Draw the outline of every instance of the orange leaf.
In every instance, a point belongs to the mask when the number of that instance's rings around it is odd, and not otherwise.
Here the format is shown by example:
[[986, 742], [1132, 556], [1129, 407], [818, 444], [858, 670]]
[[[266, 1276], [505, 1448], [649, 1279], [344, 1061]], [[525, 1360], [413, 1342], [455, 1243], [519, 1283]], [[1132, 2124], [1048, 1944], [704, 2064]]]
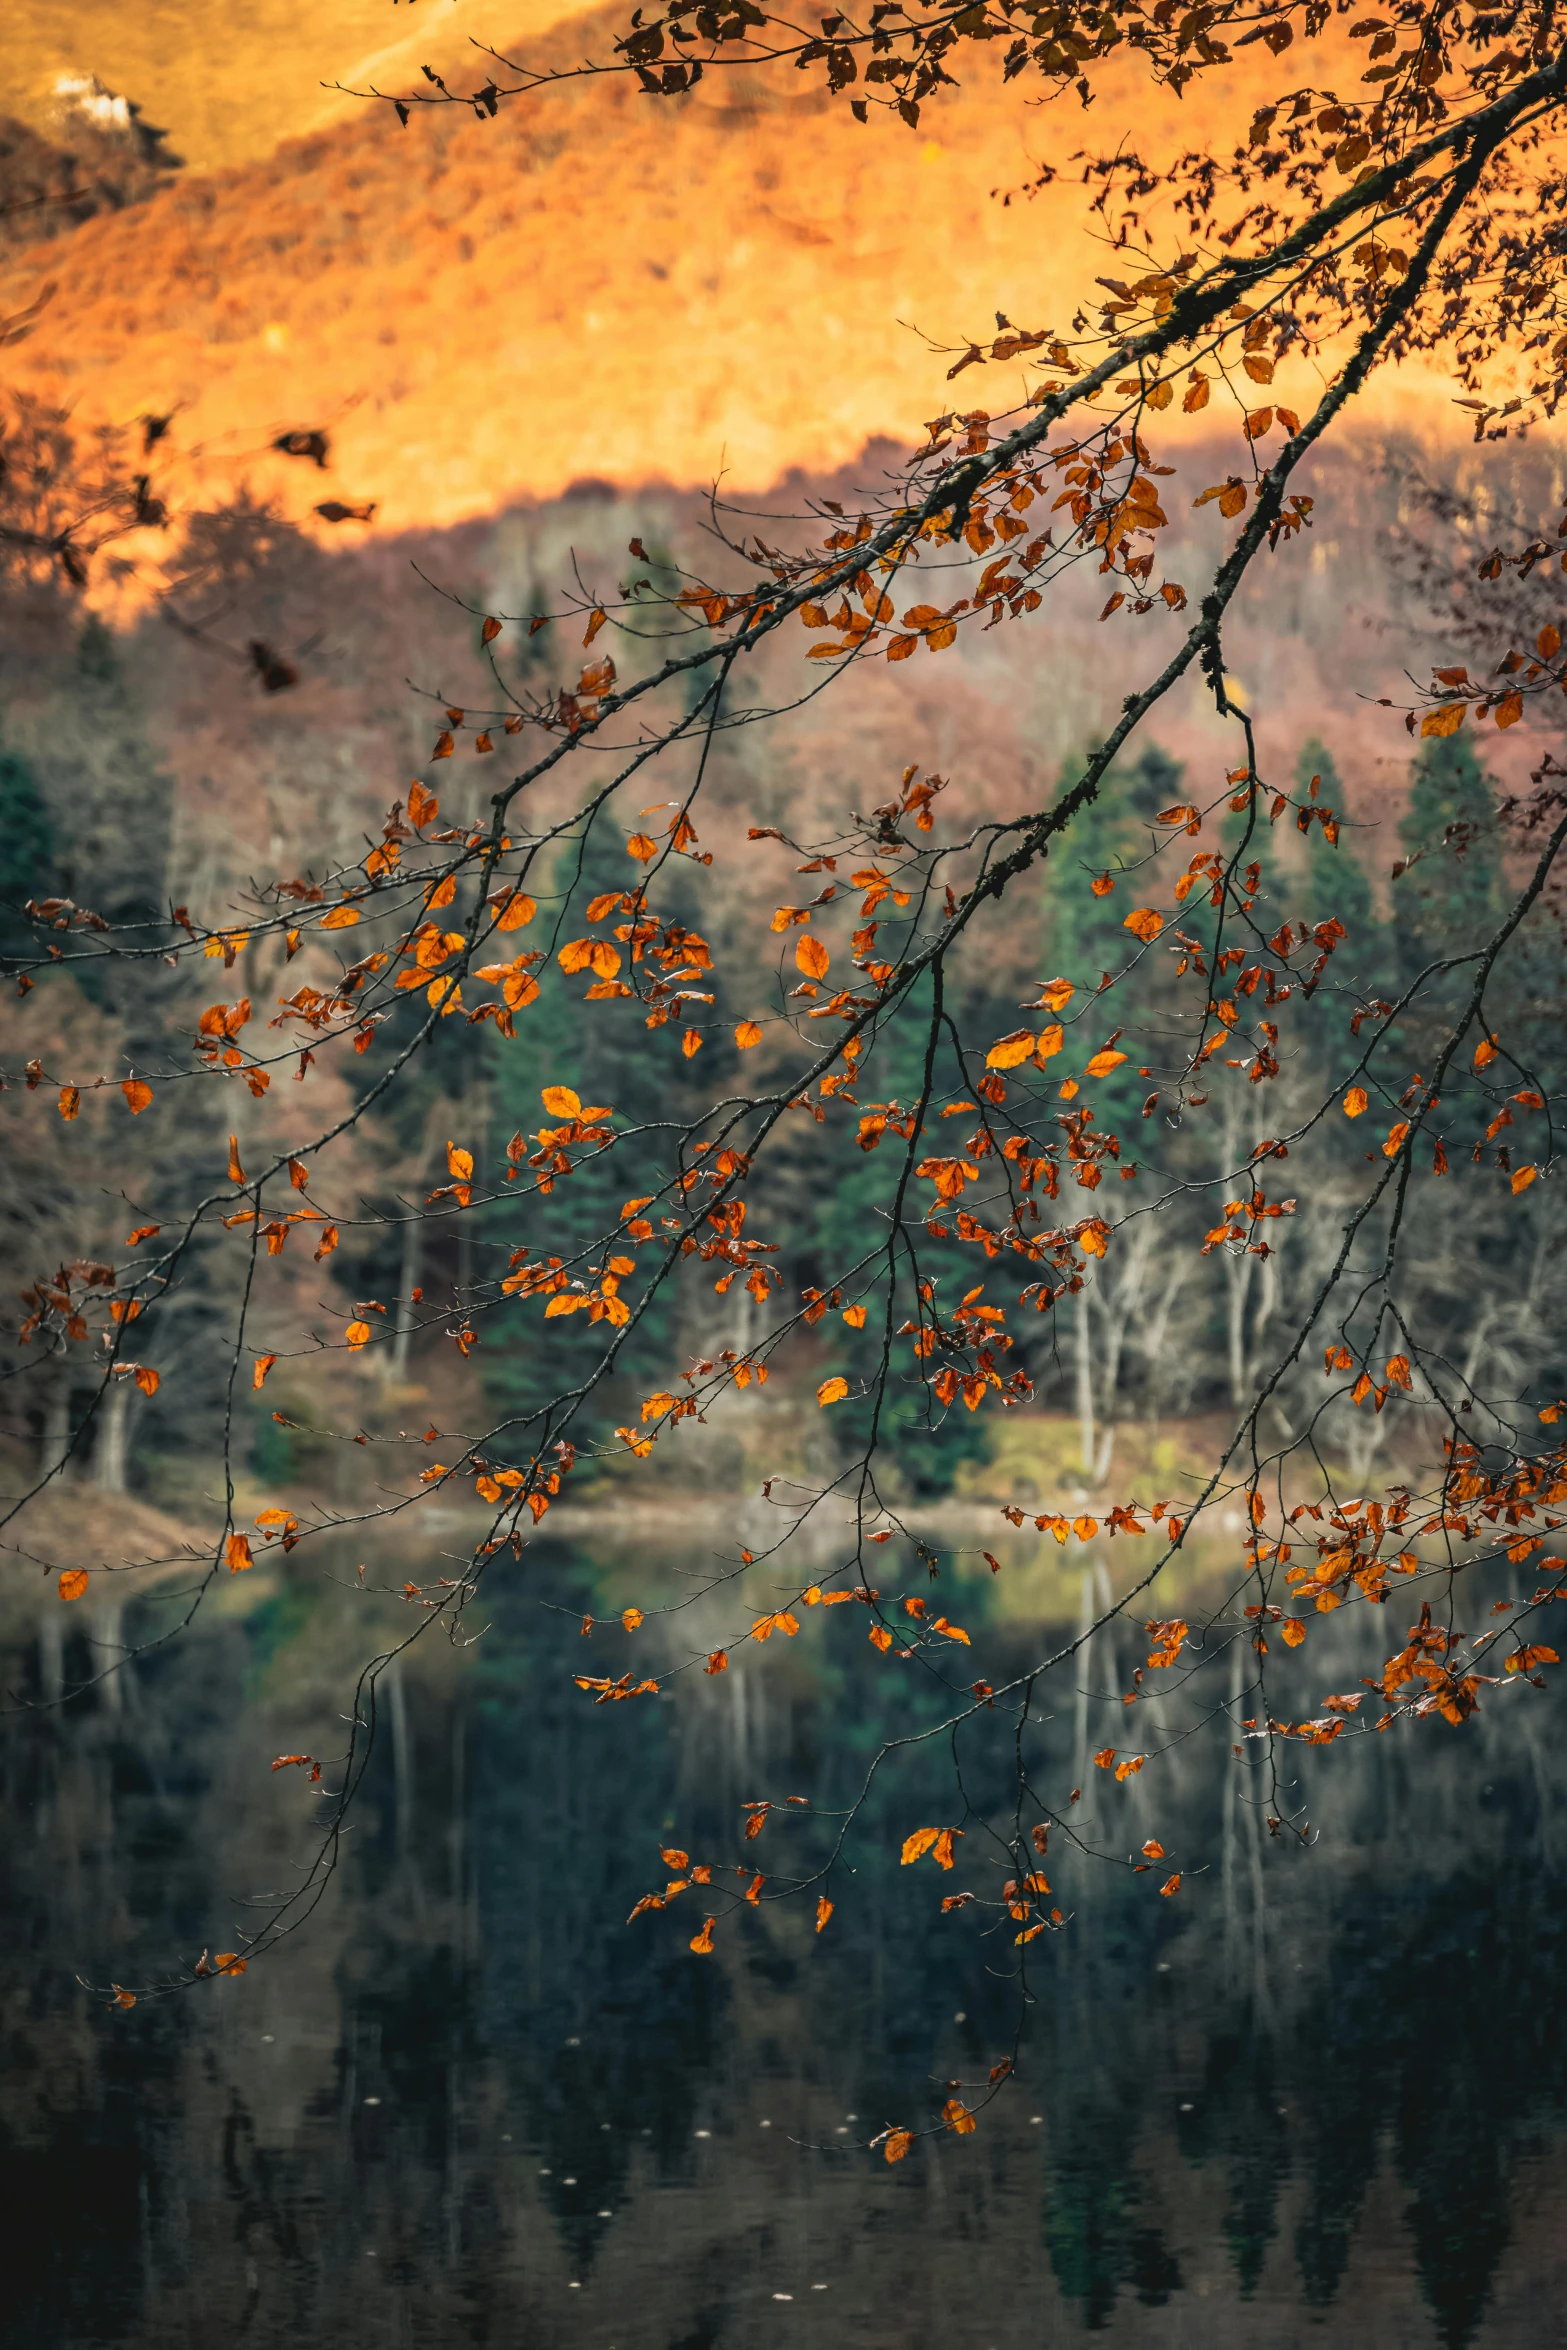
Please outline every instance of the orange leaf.
[[1151, 1860], [1165, 1858], [1165, 1849], [1157, 1839], [1151, 1838], [1144, 1843], [1141, 1849], [1143, 1856]]
[[229, 1137], [228, 1171], [229, 1179], [236, 1184], [243, 1185], [247, 1180], [238, 1156], [237, 1139], [232, 1133]]
[[813, 979], [820, 979], [825, 975], [829, 967], [830, 958], [827, 949], [818, 938], [807, 935], [801, 937], [797, 943], [795, 957], [797, 967], [807, 976]]
[[57, 1105], [60, 1116], [67, 1121], [74, 1120], [78, 1114], [80, 1098], [79, 1088], [67, 1084], [61, 1087]]
[[1018, 1066], [1033, 1056], [1036, 1046], [1033, 1033], [1028, 1030], [1021, 1030], [995, 1042], [986, 1055], [986, 1067], [1008, 1069]]
[[823, 1931], [829, 1921], [835, 1905], [823, 1894], [818, 1900], [816, 1911], [815, 1929], [818, 1934]]
[[225, 1545], [225, 1560], [230, 1572], [236, 1574], [250, 1569], [254, 1562], [248, 1539], [243, 1533], [233, 1532], [227, 1538]]
[[943, 2109], [943, 2119], [948, 2129], [957, 2134], [972, 2134], [976, 2128], [976, 2117], [956, 2097], [947, 2101]]
[[1144, 908], [1136, 910], [1125, 918], [1124, 927], [1130, 930], [1144, 943], [1150, 943], [1161, 934], [1163, 927], [1163, 918], [1155, 909]]
[[818, 1406], [824, 1408], [846, 1397], [849, 1391], [847, 1378], [841, 1375], [834, 1375], [821, 1383], [817, 1391]]
[[1102, 897], [1112, 893], [1115, 885], [1112, 877], [1108, 874], [1101, 874], [1094, 879], [1091, 885], [1092, 893], [1097, 897]]
[[658, 854], [656, 842], [646, 834], [638, 832], [630, 836], [627, 841], [627, 853], [635, 860], [646, 863], [653, 859]]
[[704, 1669], [707, 1674], [716, 1674], [727, 1669], [728, 1659], [725, 1651], [719, 1649], [710, 1654]]
[[844, 1309], [841, 1317], [845, 1324], [854, 1329], [862, 1329], [866, 1321], [866, 1309], [863, 1305], [857, 1304]]
[[474, 1165], [472, 1153], [448, 1140], [447, 1147], [448, 1171], [458, 1182], [467, 1182], [472, 1178]]
[[494, 616], [487, 616], [484, 620], [481, 633], [483, 644], [490, 644], [502, 631], [502, 622]]
[[1513, 1172], [1511, 1179], [1511, 1189], [1514, 1196], [1518, 1196], [1534, 1182], [1539, 1172], [1538, 1168], [1531, 1164]]
[[61, 1601], [70, 1602], [79, 1599], [88, 1588], [89, 1575], [87, 1570], [80, 1568], [64, 1570], [58, 1578], [58, 1592]]
[[1498, 728], [1504, 729], [1518, 722], [1523, 714], [1522, 694], [1514, 690], [1505, 694], [1497, 705], [1494, 714]]
[[1281, 1624], [1281, 1634], [1286, 1644], [1292, 1647], [1298, 1646], [1304, 1641], [1306, 1634], [1305, 1623], [1298, 1619], [1284, 1618]]
[[714, 1948], [713, 1930], [717, 1920], [711, 1916], [705, 1919], [700, 1932], [691, 1939], [689, 1946], [693, 1952], [704, 1955], [711, 1954]]
[[541, 1099], [544, 1109], [552, 1115], [569, 1118], [575, 1118], [581, 1115], [582, 1105], [579, 1097], [573, 1089], [561, 1086], [552, 1086], [542, 1090]]
[[1427, 711], [1422, 719], [1420, 731], [1422, 738], [1447, 738], [1456, 733], [1462, 725], [1467, 705], [1461, 701], [1454, 701]]
[[269, 1372], [277, 1358], [275, 1353], [270, 1353], [258, 1358], [253, 1367], [252, 1385], [254, 1390], [258, 1390], [262, 1387]]
[[362, 1320], [353, 1320], [347, 1327], [345, 1334], [347, 1344], [352, 1350], [362, 1348], [368, 1341], [371, 1335], [370, 1325]]
[[219, 1952], [214, 1954], [213, 1969], [216, 1973], [233, 1975], [237, 1976], [247, 1971], [248, 1961], [236, 1952]]
[[868, 1636], [871, 1643], [884, 1653], [891, 1647], [892, 1639], [891, 1631], [884, 1625], [878, 1623], [872, 1625]]
[[684, 1057], [691, 1059], [701, 1048], [703, 1040], [699, 1032], [688, 1028], [683, 1035], [681, 1048]]
[[1482, 1070], [1498, 1057], [1499, 1048], [1493, 1039], [1486, 1037], [1480, 1040], [1475, 1049], [1473, 1065], [1476, 1070]]
[[149, 1396], [156, 1394], [161, 1384], [161, 1375], [155, 1368], [145, 1365], [140, 1365], [135, 1368], [134, 1377], [136, 1386], [145, 1394]]
[[914, 2132], [906, 2129], [896, 2129], [889, 2132], [884, 2143], [884, 2158], [890, 2165], [903, 2160], [911, 2150], [915, 2142]]
[[1368, 1096], [1363, 1088], [1357, 1086], [1349, 1089], [1344, 1098], [1343, 1106], [1346, 1117], [1355, 1118], [1364, 1113], [1368, 1106]]
[[916, 1830], [904, 1840], [901, 1851], [901, 1864], [907, 1866], [916, 1862], [935, 1846], [941, 1831], [933, 1827]]
[[1127, 1060], [1128, 1056], [1122, 1052], [1105, 1049], [1096, 1054], [1086, 1066], [1085, 1074], [1091, 1077], [1099, 1078], [1107, 1075]]
[[536, 912], [535, 900], [525, 894], [514, 890], [507, 895], [498, 912], [497, 927], [501, 932], [509, 932], [524, 926], [532, 920]]
[[644, 1620], [643, 1611], [634, 1606], [629, 1606], [623, 1611], [622, 1620], [624, 1627], [629, 1631], [636, 1629]]
[[322, 919], [320, 927], [330, 930], [344, 929], [358, 924], [361, 918], [358, 907], [350, 903], [342, 903], [330, 910]]
[[763, 1032], [761, 1028], [756, 1022], [748, 1020], [737, 1024], [734, 1033], [734, 1043], [739, 1050], [750, 1050], [761, 1041]]
[[144, 1080], [132, 1078], [122, 1081], [121, 1089], [133, 1115], [139, 1114], [153, 1099], [153, 1090]]
[[1181, 1876], [1178, 1871], [1170, 1877], [1160, 1889], [1162, 1896], [1168, 1898], [1178, 1893], [1181, 1883]]

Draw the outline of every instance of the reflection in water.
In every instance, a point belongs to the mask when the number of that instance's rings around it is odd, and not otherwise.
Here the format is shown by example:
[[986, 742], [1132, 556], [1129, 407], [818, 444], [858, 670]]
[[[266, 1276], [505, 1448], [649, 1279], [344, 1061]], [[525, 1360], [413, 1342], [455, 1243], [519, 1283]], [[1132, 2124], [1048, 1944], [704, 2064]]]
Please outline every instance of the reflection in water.
[[[535, 1592], [590, 1610], [597, 1586], [588, 1561], [538, 1550], [530, 1590], [498, 1593], [477, 1647], [410, 1655], [382, 1687], [384, 1735], [340, 1877], [306, 1933], [248, 1977], [111, 2018], [74, 1983], [77, 1967], [134, 1981], [232, 1940], [252, 1900], [289, 1883], [307, 1846], [308, 1794], [268, 1764], [338, 1713], [364, 1627], [352, 1595], [304, 1581], [230, 1595], [227, 1612], [63, 1717], [10, 1713], [4, 1735], [7, 1896], [0, 2155], [13, 2243], [0, 2334], [7, 2345], [554, 2344], [666, 2350], [758, 2344], [1020, 2345], [1098, 2331], [1116, 2344], [1538, 2344], [1567, 2279], [1567, 2050], [1552, 2018], [1567, 1942], [1548, 1755], [1549, 1699], [1468, 1732], [1357, 1740], [1296, 1760], [1322, 1840], [1308, 1854], [1271, 1835], [1244, 1770], [1196, 1740], [1136, 1780], [1084, 1790], [1117, 1847], [1194, 1822], [1180, 1900], [1160, 1901], [1152, 1878], [1050, 1852], [1069, 1931], [1040, 1945], [1020, 2074], [970, 2138], [925, 2145], [895, 2171], [862, 2149], [889, 2122], [924, 2121], [1012, 2045], [1011, 1943], [939, 1912], [935, 1872], [897, 1866], [901, 1835], [952, 1810], [947, 1766], [923, 1750], [873, 1799], [822, 1939], [802, 1906], [764, 1907], [723, 1923], [714, 1960], [692, 1958], [680, 1910], [622, 1925], [634, 1896], [661, 1881], [658, 1841], [732, 1854], [743, 1801], [789, 1790], [841, 1805], [885, 1730], [931, 1719], [930, 1690], [825, 1627], [663, 1701], [593, 1709], [570, 1682], [583, 1653], [574, 1617], [537, 1610]], [[1115, 1664], [1102, 1654], [1047, 1737], [1064, 1785], [1099, 1734]], [[27, 1694], [82, 1678], [87, 1657], [14, 1626], [6, 1684]], [[751, 1852], [782, 1874], [819, 1830], [776, 1817]], [[967, 1758], [976, 1808], [1009, 1793], [1000, 1740]]]

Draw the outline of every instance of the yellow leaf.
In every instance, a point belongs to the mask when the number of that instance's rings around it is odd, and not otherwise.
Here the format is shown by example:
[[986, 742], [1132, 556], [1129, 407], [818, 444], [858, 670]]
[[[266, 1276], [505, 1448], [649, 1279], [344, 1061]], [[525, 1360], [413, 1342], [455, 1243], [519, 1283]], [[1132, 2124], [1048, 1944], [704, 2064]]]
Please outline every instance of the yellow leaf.
[[1060, 1024], [1054, 1023], [1047, 1026], [1039, 1036], [1036, 1049], [1037, 1058], [1042, 1062], [1060, 1052], [1064, 1044], [1064, 1029]]
[[628, 1606], [623, 1612], [622, 1621], [625, 1628], [629, 1631], [636, 1629], [644, 1620], [643, 1611], [634, 1606]]
[[1125, 918], [1124, 926], [1145, 943], [1150, 943], [1162, 933], [1163, 917], [1152, 908], [1143, 908], [1134, 911]]
[[356, 925], [360, 920], [360, 912], [357, 906], [345, 903], [332, 908], [322, 919], [320, 927], [330, 930], [338, 930]]
[[1346, 1117], [1355, 1118], [1364, 1113], [1368, 1106], [1368, 1095], [1363, 1088], [1357, 1086], [1350, 1089], [1344, 1098], [1343, 1107]]
[[849, 1391], [847, 1378], [838, 1374], [822, 1382], [817, 1391], [818, 1406], [824, 1408], [846, 1397]]
[[801, 937], [797, 943], [795, 957], [797, 966], [808, 978], [819, 979], [825, 975], [829, 967], [830, 958], [827, 949], [817, 937], [807, 935]]
[[62, 1601], [71, 1602], [80, 1598], [88, 1588], [89, 1576], [87, 1569], [75, 1568], [62, 1571], [58, 1579], [58, 1593]]
[[582, 1109], [580, 1098], [574, 1090], [561, 1086], [552, 1086], [542, 1090], [541, 1099], [544, 1109], [552, 1115], [569, 1118], [579, 1117]]
[[734, 1031], [734, 1043], [739, 1050], [749, 1050], [761, 1041], [763, 1032], [761, 1028], [756, 1022], [748, 1020], [738, 1024]]
[[533, 919], [536, 912], [536, 904], [532, 898], [520, 892], [511, 891], [500, 907], [497, 919], [497, 928], [504, 933], [524, 926]]
[[345, 1335], [347, 1345], [352, 1349], [362, 1348], [368, 1341], [371, 1335], [370, 1325], [362, 1320], [354, 1320], [347, 1327]]
[[458, 1182], [466, 1182], [472, 1179], [474, 1164], [472, 1154], [467, 1150], [456, 1145], [449, 1140], [447, 1146], [448, 1171]]
[[1422, 720], [1420, 731], [1422, 738], [1447, 738], [1456, 733], [1462, 724], [1467, 705], [1461, 701], [1455, 701], [1427, 711]]
[[1127, 1060], [1128, 1056], [1122, 1052], [1105, 1049], [1095, 1055], [1086, 1066], [1085, 1075], [1097, 1078], [1106, 1076]]

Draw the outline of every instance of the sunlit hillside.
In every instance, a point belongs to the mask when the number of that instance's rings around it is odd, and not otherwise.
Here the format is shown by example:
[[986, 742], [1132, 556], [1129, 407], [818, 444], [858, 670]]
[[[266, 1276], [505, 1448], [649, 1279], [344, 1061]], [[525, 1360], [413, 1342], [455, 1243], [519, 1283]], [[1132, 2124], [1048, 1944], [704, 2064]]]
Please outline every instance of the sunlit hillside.
[[[217, 82], [234, 93], [231, 137], [207, 115], [211, 49], [228, 41], [227, 18], [72, 11], [72, 56], [107, 80], [118, 75], [199, 166], [222, 149], [240, 161], [185, 173], [147, 204], [55, 240], [6, 273], [0, 310], [16, 310], [56, 282], [36, 329], [11, 355], [16, 377], [99, 416], [178, 410], [177, 445], [199, 449], [214, 485], [249, 480], [302, 519], [322, 498], [375, 507], [375, 529], [451, 524], [588, 479], [767, 488], [793, 468], [836, 469], [878, 434], [907, 437], [951, 395], [996, 407], [1016, 398], [1025, 378], [970, 372], [948, 396], [944, 355], [1003, 311], [1021, 322], [1062, 327], [1108, 257], [1088, 236], [1076, 149], [1112, 124], [1000, 90], [928, 109], [917, 133], [884, 119], [865, 129], [794, 77], [712, 77], [690, 101], [653, 103], [620, 79], [565, 87], [504, 108], [494, 123], [462, 109], [417, 111], [405, 130], [387, 108], [332, 100], [336, 120], [274, 146], [277, 131], [321, 121], [323, 77], [410, 87], [419, 55], [460, 56], [466, 25], [557, 63], [608, 47], [613, 14], [545, 32], [548, 6], [428, 17], [373, 69], [365, 59], [386, 12], [358, 4], [314, 13], [300, 32], [274, 1], [240, 28]], [[1158, 101], [1139, 83], [1132, 120], [1149, 143], [1203, 136], [1205, 98]], [[1387, 384], [1381, 413], [1443, 429], [1451, 386], [1409, 374]], [[331, 432], [331, 469], [281, 465], [265, 453], [277, 431], [303, 426]], [[1041, 197], [1004, 202], [1049, 160], [1062, 175]], [[64, 37], [33, 29], [37, 61]]]

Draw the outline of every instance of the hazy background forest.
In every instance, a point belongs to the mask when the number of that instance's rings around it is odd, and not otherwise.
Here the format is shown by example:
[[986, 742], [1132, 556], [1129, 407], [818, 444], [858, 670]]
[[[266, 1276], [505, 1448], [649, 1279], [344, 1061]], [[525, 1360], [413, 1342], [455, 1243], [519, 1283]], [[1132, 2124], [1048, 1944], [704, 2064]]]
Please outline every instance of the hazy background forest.
[[[341, 2343], [520, 2339], [710, 2350], [763, 2339], [772, 2301], [861, 2262], [855, 2340], [973, 2341], [976, 2245], [996, 2343], [1028, 2306], [1127, 2343], [1202, 2341], [1289, 2344], [1367, 2320], [1389, 2344], [1533, 2343], [1561, 2275], [1561, 2051], [1509, 2031], [1559, 1972], [1560, 1856], [1544, 1734], [1428, 1773], [1413, 1812], [1393, 1761], [1309, 1781], [1338, 1828], [1320, 1876], [1282, 1875], [1218, 1768], [1192, 1761], [1186, 1791], [1217, 1856], [1200, 1927], [1084, 1889], [1093, 1961], [1060, 1977], [1044, 2067], [1063, 2084], [1038, 2117], [1030, 2089], [979, 2167], [931, 2171], [918, 2205], [787, 2167], [781, 2147], [963, 2062], [995, 2023], [953, 1961], [897, 1928], [897, 1885], [867, 1871], [868, 1914], [838, 1957], [758, 1922], [729, 1974], [702, 1979], [613, 1932], [628, 1864], [594, 1823], [631, 1786], [666, 1826], [718, 1819], [774, 1768], [853, 1777], [873, 1704], [861, 1668], [732, 1673], [692, 1717], [585, 1739], [514, 1593], [473, 1676], [446, 1656], [393, 1684], [386, 1756], [333, 1920], [243, 2026], [165, 2017], [118, 2057], [62, 1972], [111, 1939], [125, 1968], [206, 1936], [210, 1886], [287, 1865], [254, 1769], [351, 1670], [357, 1628], [275, 1559], [195, 1645], [6, 1747], [7, 1895], [27, 1955], [6, 1983], [0, 2172], [35, 2215], [15, 2340], [163, 2344], [251, 2323]], [[357, 856], [415, 775], [473, 814], [507, 754], [429, 763], [435, 709], [480, 698], [479, 612], [541, 610], [570, 567], [613, 586], [638, 534], [654, 568], [712, 563], [710, 483], [762, 518], [881, 479], [948, 397], [945, 358], [998, 309], [1043, 324], [1094, 257], [1053, 190], [1011, 200], [1062, 139], [998, 103], [938, 109], [900, 145], [758, 79], [653, 112], [616, 87], [479, 122], [459, 111], [399, 126], [319, 86], [453, 65], [470, 33], [575, 55], [609, 19], [465, 0], [412, 34], [372, 2], [133, 10], [26, 10], [0, 162], [0, 944], [16, 954], [23, 901], [57, 895], [163, 940], [174, 908], [237, 909], [250, 878]], [[1562, 611], [1544, 575], [1480, 594], [1474, 560], [1559, 512], [1564, 468], [1554, 439], [1470, 445], [1437, 378], [1412, 368], [1311, 471], [1312, 531], [1271, 561], [1226, 644], [1271, 779], [1320, 790], [1340, 829], [1268, 836], [1259, 919], [1346, 925], [1272, 1095], [1282, 1125], [1365, 1002], [1490, 932], [1531, 849], [1511, 810], [1555, 720], [1418, 746], [1379, 699], [1452, 657], [1481, 671]], [[261, 1114], [240, 1086], [186, 1085], [178, 1140], [88, 1094], [69, 1125], [27, 1094], [25, 1061], [179, 1083], [205, 991], [180, 973], [112, 966], [1, 1008], [0, 1458], [8, 1491], [72, 1456], [10, 1537], [22, 1568], [201, 1540], [211, 1514], [239, 1260], [208, 1252], [159, 1325], [158, 1395], [113, 1389], [16, 1340], [17, 1296], [65, 1257], [115, 1255], [152, 1194], [169, 1217]], [[381, 1471], [351, 1433], [484, 1426], [557, 1376], [500, 1280], [517, 1237], [504, 1197], [478, 1219], [389, 1221], [443, 1180], [449, 1137], [495, 1174], [551, 1081], [638, 1119], [677, 1116], [694, 1078], [673, 1043], [554, 984], [516, 1030], [443, 1022], [410, 1083], [346, 1142], [338, 1248], [285, 1261], [265, 1325], [333, 1336], [355, 1300], [423, 1293], [445, 1319], [364, 1356], [290, 1357], [243, 1408], [243, 1508], [364, 1501]], [[1373, 1138], [1340, 1122], [1292, 1157], [1276, 1254], [1203, 1258], [1199, 1199], [1142, 1221], [1079, 1297], [1018, 1330], [1033, 1401], [922, 1427], [913, 1388], [891, 1408], [888, 1485], [921, 1517], [993, 1543], [1000, 1501], [1040, 1507], [1182, 1474], [1237, 1408], [1334, 1249]], [[718, 741], [678, 916], [737, 968], [798, 862], [752, 828], [812, 832], [885, 798], [907, 764], [947, 779], [943, 808], [1007, 817], [1058, 792], [1132, 680], [1090, 579], [1045, 628], [1002, 630]], [[646, 1463], [589, 1470], [551, 1558], [571, 1613], [631, 1598], [627, 1557], [851, 1457], [864, 1419], [815, 1411], [832, 1325], [792, 1341], [768, 1387]], [[992, 1037], [1057, 973], [1090, 992], [1120, 953], [1125, 899], [1085, 887], [1141, 857], [1160, 808], [1216, 789], [1233, 752], [1198, 690], [1180, 696], [957, 977], [965, 1028]], [[1406, 1279], [1465, 1385], [1506, 1404], [1567, 1387], [1561, 1186], [1480, 1190], [1461, 1134], [1451, 1184], [1420, 1191]], [[800, 1120], [751, 1197], [791, 1300], [854, 1250], [882, 1171], [842, 1125]], [[1508, 950], [1490, 1010], [1548, 1093], [1564, 1072], [1562, 907], [1548, 896]], [[600, 1434], [690, 1358], [753, 1342], [759, 1308], [739, 1285], [650, 1316], [601, 1405]], [[127, 1631], [118, 1602], [63, 1631], [19, 1580], [3, 1603], [8, 1686], [50, 1699]], [[112, 462], [169, 505], [71, 580], [24, 544]], [[1089, 1603], [1104, 1556], [1062, 1568], [1042, 1541], [988, 1607], [1003, 1643]], [[1352, 1490], [1398, 1475], [1397, 1420], [1340, 1407], [1319, 1436]], [[1152, 1129], [1160, 1165], [1207, 1180], [1238, 1155], [1217, 1088], [1211, 1109]], [[618, 1166], [550, 1202], [563, 1254], [627, 1189]], [[1197, 577], [1220, 541], [1180, 495], [1165, 561]], [[50, 2239], [49, 2200], [89, 2176], [94, 2211], [79, 2245]], [[1116, 998], [1122, 1026], [1156, 1039], [1170, 1012], [1152, 975]], [[1278, 1391], [1280, 1436], [1318, 1408], [1311, 1360]], [[242, 974], [261, 1016], [287, 988], [269, 944]], [[1102, 1089], [1107, 1120], [1137, 1126], [1137, 1056]], [[1058, 1729], [1064, 1771], [1099, 1733], [1086, 1696]], [[593, 2279], [622, 2332], [582, 2331], [569, 2296]], [[1181, 485], [1233, 458], [1185, 434]], [[738, 1057], [715, 1030], [701, 1059], [704, 1090]], [[1427, 2072], [1438, 2040], [1462, 2092], [1438, 2100]], [[1113, 1641], [1092, 1702], [1119, 1707]], [[888, 2314], [911, 2272], [930, 2306]]]

